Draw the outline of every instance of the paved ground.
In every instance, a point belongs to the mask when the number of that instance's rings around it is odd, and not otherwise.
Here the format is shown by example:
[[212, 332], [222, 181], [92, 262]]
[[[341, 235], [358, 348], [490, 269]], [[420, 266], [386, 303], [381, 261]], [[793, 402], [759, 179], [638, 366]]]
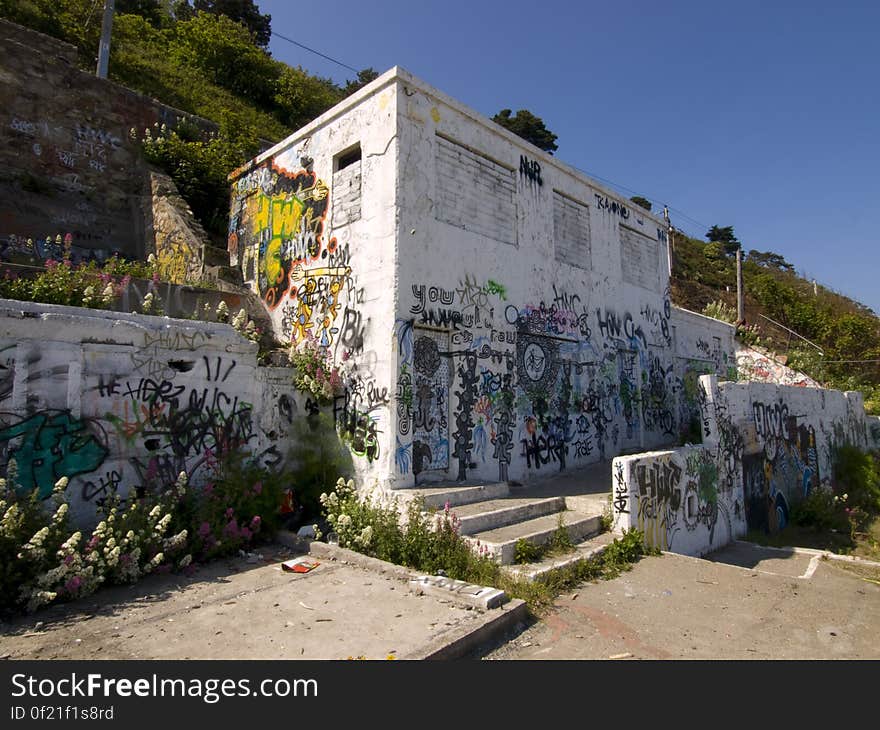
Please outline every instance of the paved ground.
[[133, 586], [111, 588], [74, 603], [56, 606], [10, 623], [0, 624], [0, 657], [40, 659], [123, 659], [241, 658], [342, 659], [361, 656], [372, 659], [419, 657], [468, 634], [486, 623], [486, 617], [501, 610], [485, 613], [432, 595], [420, 595], [404, 580], [349, 564], [325, 560], [309, 574], [282, 572], [278, 564], [292, 553], [278, 546], [263, 551], [263, 560], [250, 562], [243, 558], [216, 562], [189, 578], [165, 576], [149, 578]]
[[489, 652], [486, 659], [664, 659], [668, 658], [731, 659], [880, 658], [880, 568], [861, 570], [861, 576], [844, 568], [849, 564], [823, 560], [815, 555], [768, 549], [738, 543], [704, 560], [669, 554], [643, 559], [629, 572], [612, 581], [588, 584], [558, 599], [552, 612], [504, 645]]

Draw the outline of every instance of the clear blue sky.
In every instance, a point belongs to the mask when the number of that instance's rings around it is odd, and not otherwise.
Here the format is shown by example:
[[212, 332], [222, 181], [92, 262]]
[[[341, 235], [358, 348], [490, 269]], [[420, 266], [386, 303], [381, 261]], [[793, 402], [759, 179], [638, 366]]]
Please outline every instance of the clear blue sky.
[[[875, 0], [723, 2], [700, 0], [585, 2], [460, 1], [346, 0], [309, 4], [284, 0], [257, 0], [262, 12], [272, 14], [272, 29], [355, 68], [373, 67], [380, 73], [397, 64], [488, 117], [503, 108], [532, 110], [559, 136], [557, 157], [628, 195], [641, 194], [659, 206], [669, 204], [675, 226], [701, 239], [710, 225], [732, 225], [744, 248], [779, 252], [800, 271], [880, 312], [880, 236], [873, 218], [880, 198], [880, 3]], [[354, 73], [275, 37], [270, 46], [274, 57], [340, 83]]]

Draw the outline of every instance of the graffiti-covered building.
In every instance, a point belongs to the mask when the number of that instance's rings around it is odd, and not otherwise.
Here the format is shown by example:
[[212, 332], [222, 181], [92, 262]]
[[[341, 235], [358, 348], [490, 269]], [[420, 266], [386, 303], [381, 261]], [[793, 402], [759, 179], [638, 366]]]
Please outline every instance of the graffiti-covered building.
[[347, 385], [331, 407], [338, 426], [349, 435], [363, 474], [395, 487], [440, 480], [523, 480], [630, 452], [675, 443], [699, 423], [699, 375], [709, 373], [724, 377], [735, 367], [732, 326], [671, 306], [664, 221], [396, 67], [233, 174], [229, 250], [231, 259], [265, 304], [277, 335], [293, 344], [312, 337], [347, 366]]

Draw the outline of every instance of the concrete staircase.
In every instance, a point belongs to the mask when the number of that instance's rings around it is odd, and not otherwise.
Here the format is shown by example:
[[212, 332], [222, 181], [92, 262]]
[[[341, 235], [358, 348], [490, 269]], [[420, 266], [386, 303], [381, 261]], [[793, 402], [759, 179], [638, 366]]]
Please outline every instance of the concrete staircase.
[[[428, 509], [443, 510], [447, 504], [460, 521], [460, 532], [470, 540], [475, 549], [489, 556], [517, 576], [532, 580], [539, 579], [548, 572], [574, 562], [596, 556], [611, 540], [611, 536], [603, 532], [602, 516], [610, 489], [610, 466], [608, 472], [608, 492], [595, 492], [587, 494], [567, 493], [573, 491], [570, 487], [554, 490], [552, 481], [537, 488], [511, 486], [504, 482], [467, 485], [439, 485], [402, 490], [400, 494], [408, 498], [422, 498]], [[561, 525], [575, 547], [570, 553], [548, 557], [540, 562], [514, 565], [516, 543], [522, 539], [539, 546], [548, 545]]]

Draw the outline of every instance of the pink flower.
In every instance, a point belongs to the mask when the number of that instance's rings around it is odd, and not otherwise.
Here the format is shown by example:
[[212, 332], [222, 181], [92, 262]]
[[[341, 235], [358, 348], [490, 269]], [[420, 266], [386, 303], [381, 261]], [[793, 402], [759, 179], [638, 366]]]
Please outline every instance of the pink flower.
[[260, 495], [262, 491], [262, 485], [261, 481], [259, 481], [254, 484], [253, 489], [255, 495]]
[[224, 531], [228, 536], [234, 537], [238, 536], [239, 529], [237, 524], [234, 520], [230, 520], [228, 524], [225, 526]]
[[53, 259], [50, 258], [45, 261], [45, 268], [50, 270], [57, 266], [58, 262]]
[[64, 563], [66, 566], [70, 566], [74, 561], [74, 557], [73, 555], [69, 555], [64, 558]]
[[242, 527], [240, 533], [241, 536], [245, 541], [249, 541], [251, 539], [252, 535], [251, 531], [246, 527]]
[[234, 509], [230, 507], [228, 507], [225, 513], [226, 517], [231, 519], [233, 517], [234, 513]]
[[261, 518], [259, 515], [255, 515], [251, 521], [250, 526], [251, 530], [255, 532], [259, 530], [261, 523]]
[[206, 521], [201, 523], [199, 530], [199, 537], [205, 538], [211, 533], [211, 529], [210, 524]]
[[66, 582], [65, 587], [65, 591], [71, 594], [74, 594], [81, 587], [82, 583], [82, 578], [79, 576], [74, 576]]

